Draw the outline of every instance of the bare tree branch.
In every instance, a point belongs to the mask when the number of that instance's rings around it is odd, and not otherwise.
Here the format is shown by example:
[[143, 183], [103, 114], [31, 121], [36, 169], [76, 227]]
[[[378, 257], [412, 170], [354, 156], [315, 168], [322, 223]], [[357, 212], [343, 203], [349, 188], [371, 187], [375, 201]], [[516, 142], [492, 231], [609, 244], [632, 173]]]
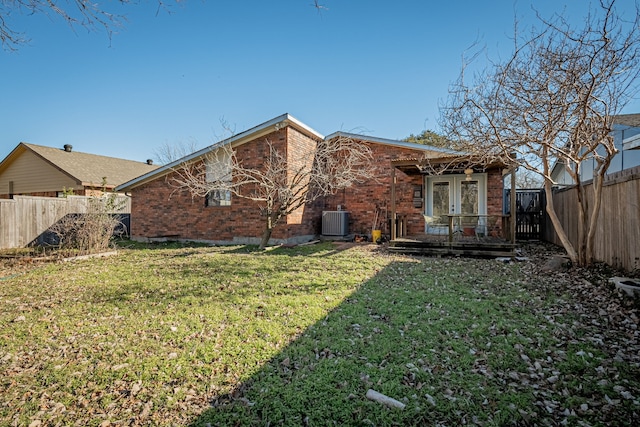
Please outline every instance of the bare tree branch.
[[[611, 134], [614, 117], [638, 91], [637, 78], [640, 72], [640, 22], [637, 14], [632, 22], [626, 22], [616, 15], [615, 2], [602, 0], [598, 9], [590, 13], [582, 29], [574, 30], [560, 15], [551, 20], [541, 19], [542, 29], [533, 29], [529, 35], [516, 41], [514, 53], [506, 63], [499, 64], [479, 75], [469, 85], [464, 76], [465, 64], [460, 77], [450, 89], [450, 98], [443, 112], [443, 126], [457, 143], [456, 148], [489, 160], [494, 156], [539, 175], [543, 181], [548, 203], [547, 210], [560, 239], [572, 260], [580, 264], [589, 264], [592, 258], [593, 238], [598, 216], [602, 182], [612, 158], [617, 152]], [[578, 187], [580, 236], [577, 248], [570, 242], [557, 217], [551, 196], [554, 183], [552, 172], [556, 162], [562, 163]], [[593, 180], [594, 204], [588, 207], [581, 171], [581, 166], [592, 159], [594, 163]]]
[[333, 194], [337, 191], [368, 180], [375, 179], [373, 155], [368, 145], [342, 136], [328, 141], [323, 140], [310, 147], [290, 147], [286, 149], [276, 145], [270, 140], [263, 141], [267, 147], [267, 156], [259, 167], [247, 166], [243, 163], [243, 159], [238, 157], [236, 149], [229, 144], [222, 144], [211, 151], [202, 158], [175, 167], [171, 183], [176, 189], [187, 189], [193, 196], [205, 197], [212, 192], [230, 192], [233, 196], [254, 201], [265, 219], [265, 224], [260, 247], [264, 248], [268, 243], [274, 228], [288, 215], [321, 197]]

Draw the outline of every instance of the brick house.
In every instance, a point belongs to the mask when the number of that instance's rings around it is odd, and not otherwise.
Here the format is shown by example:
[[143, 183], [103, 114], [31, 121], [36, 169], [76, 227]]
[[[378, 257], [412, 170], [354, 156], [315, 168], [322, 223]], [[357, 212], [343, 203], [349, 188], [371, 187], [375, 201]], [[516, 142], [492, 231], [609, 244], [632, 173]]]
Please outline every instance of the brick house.
[[[170, 185], [177, 167], [188, 162], [204, 162], [205, 156], [229, 143], [236, 155], [245, 167], [260, 167], [267, 155], [268, 141], [291, 157], [299, 150], [314, 146], [319, 141], [345, 137], [369, 145], [374, 155], [377, 179], [339, 192], [303, 207], [289, 215], [273, 231], [271, 243], [297, 243], [311, 240], [322, 233], [322, 212], [342, 210], [349, 212], [349, 233], [370, 234], [374, 219], [379, 218], [376, 226], [389, 236], [394, 225], [404, 235], [425, 233], [424, 214], [433, 214], [433, 186], [443, 182], [451, 183], [451, 200], [458, 198], [455, 188], [462, 181], [469, 182], [466, 174], [456, 171], [450, 175], [430, 178], [414, 169], [396, 166], [393, 162], [404, 159], [414, 164], [424, 159], [450, 158], [455, 153], [450, 150], [406, 142], [338, 132], [325, 137], [289, 114], [285, 114], [134, 179], [117, 187], [117, 191], [130, 193], [132, 197], [131, 237], [138, 240], [171, 239], [202, 241], [217, 244], [242, 243], [258, 243], [264, 226], [264, 219], [254, 201], [217, 193], [213, 203], [206, 197], [195, 197], [189, 192]], [[496, 167], [474, 173], [475, 188], [479, 213], [502, 213], [502, 168]], [[392, 212], [398, 220], [391, 222]]]

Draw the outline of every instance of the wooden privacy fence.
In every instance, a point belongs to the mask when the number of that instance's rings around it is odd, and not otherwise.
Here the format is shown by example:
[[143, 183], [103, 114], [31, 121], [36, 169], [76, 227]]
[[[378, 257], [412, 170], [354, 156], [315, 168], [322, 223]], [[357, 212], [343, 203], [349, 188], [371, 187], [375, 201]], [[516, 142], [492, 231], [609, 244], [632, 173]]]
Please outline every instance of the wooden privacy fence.
[[[635, 167], [608, 176], [602, 189], [602, 204], [596, 230], [594, 253], [595, 260], [604, 262], [614, 267], [629, 271], [640, 270], [640, 167]], [[571, 242], [577, 246], [578, 228], [578, 209], [577, 192], [575, 188], [569, 188], [555, 192], [553, 199], [556, 212]], [[545, 231], [545, 240], [562, 245], [547, 215]], [[585, 188], [588, 198], [589, 207], [593, 205], [592, 187], [588, 184]]]
[[[65, 198], [59, 198], [24, 196], [14, 196], [14, 199], [0, 199], [0, 249], [18, 248], [25, 247], [35, 241], [61, 219], [67, 215], [86, 213], [91, 200], [95, 200], [95, 198], [83, 196], [69, 196]], [[122, 207], [113, 214], [129, 215], [131, 211], [131, 204], [130, 197], [124, 196], [116, 196], [115, 206]]]

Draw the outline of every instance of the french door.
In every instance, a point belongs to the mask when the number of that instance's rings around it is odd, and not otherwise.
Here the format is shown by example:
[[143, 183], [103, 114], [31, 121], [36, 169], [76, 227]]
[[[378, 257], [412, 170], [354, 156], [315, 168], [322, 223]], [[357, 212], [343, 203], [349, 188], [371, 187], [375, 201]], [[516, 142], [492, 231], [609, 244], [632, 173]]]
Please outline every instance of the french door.
[[457, 214], [468, 215], [486, 214], [486, 174], [474, 174], [471, 180], [467, 179], [466, 175], [454, 175], [430, 177], [425, 178], [426, 195], [425, 212], [427, 216], [437, 218], [435, 222], [426, 225], [426, 232], [439, 234], [444, 233], [443, 226], [448, 223], [443, 215]]

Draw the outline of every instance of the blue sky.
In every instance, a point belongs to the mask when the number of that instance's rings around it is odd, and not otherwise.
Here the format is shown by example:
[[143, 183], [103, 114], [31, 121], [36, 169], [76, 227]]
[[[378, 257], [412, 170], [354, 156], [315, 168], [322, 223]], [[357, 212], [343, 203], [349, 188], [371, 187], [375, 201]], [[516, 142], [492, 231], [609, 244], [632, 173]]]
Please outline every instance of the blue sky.
[[[448, 86], [459, 74], [463, 53], [478, 39], [492, 60], [510, 54], [514, 16], [526, 27], [536, 21], [532, 3], [545, 16], [562, 12], [580, 26], [588, 7], [588, 1], [536, 0], [457, 0], [441, 1], [415, 0], [322, 0], [325, 9], [319, 14], [310, 0], [187, 0], [157, 13], [157, 3], [151, 0], [138, 5], [112, 6], [112, 10], [127, 15], [127, 22], [111, 39], [102, 31], [90, 32], [81, 27], [71, 28], [55, 16], [14, 16], [11, 22], [32, 40], [14, 53], [0, 51], [0, 160], [20, 142], [60, 147], [69, 142], [78, 151], [145, 161], [162, 145], [193, 141], [203, 148], [226, 135], [221, 119], [239, 132], [287, 112], [325, 135], [340, 130], [397, 139], [429, 129], [438, 129], [439, 103], [446, 99]], [[619, 9], [635, 14], [632, 0], [620, 1]], [[634, 101], [624, 112], [640, 112], [640, 103]], [[476, 65], [483, 66], [484, 56]]]

